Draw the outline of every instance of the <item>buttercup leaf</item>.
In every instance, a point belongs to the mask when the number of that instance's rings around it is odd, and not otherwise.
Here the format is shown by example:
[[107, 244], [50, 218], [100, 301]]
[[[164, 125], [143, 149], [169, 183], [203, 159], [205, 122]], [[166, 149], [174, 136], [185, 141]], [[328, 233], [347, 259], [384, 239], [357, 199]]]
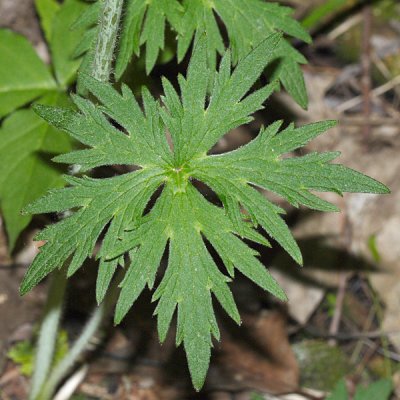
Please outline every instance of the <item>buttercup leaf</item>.
[[[83, 143], [88, 148], [57, 157], [56, 161], [78, 164], [84, 169], [113, 164], [136, 166], [132, 172], [106, 179], [68, 178], [69, 187], [52, 191], [27, 207], [24, 212], [41, 213], [71, 210], [71, 216], [47, 227], [36, 238], [46, 242], [30, 267], [21, 286], [21, 294], [26, 293], [52, 271], [68, 262], [68, 275], [75, 274], [87, 257], [92, 256], [96, 242], [103, 237], [97, 256], [100, 262], [97, 297], [101, 301], [118, 266], [124, 263], [124, 255], [129, 258], [115, 313], [115, 323], [122, 321], [144, 288], [156, 288], [153, 295], [160, 339], [165, 339], [173, 317], [177, 315], [176, 343], [184, 346], [193, 383], [197, 390], [202, 387], [208, 369], [213, 338], [218, 340], [220, 336], [213, 305], [214, 298], [234, 321], [240, 324], [240, 317], [229, 287], [235, 269], [279, 299], [286, 300], [285, 294], [258, 258], [258, 253], [249, 245], [249, 241], [265, 245], [270, 244], [256, 228], [261, 228], [274, 239], [300, 264], [302, 260], [299, 249], [282, 217], [284, 211], [263, 196], [259, 189], [272, 191], [296, 206], [303, 205], [317, 210], [336, 211], [336, 207], [318, 197], [314, 191], [387, 193], [387, 188], [377, 181], [337, 164], [330, 163], [339, 153], [314, 153], [299, 157], [286, 157], [287, 153], [303, 145], [336, 124], [328, 121], [297, 128], [291, 126], [281, 131], [279, 122], [261, 130], [256, 138], [248, 144], [234, 151], [212, 156], [209, 151], [228, 131], [251, 120], [254, 112], [262, 108], [265, 101], [277, 87], [275, 80], [251, 93], [251, 88], [263, 72], [274, 60], [274, 53], [283, 40], [281, 34], [274, 33], [261, 42], [231, 70], [231, 51], [225, 52], [217, 72], [206, 61], [208, 36], [200, 35], [193, 52], [186, 77], [179, 77], [179, 91], [164, 78], [162, 102], [156, 101], [146, 89], [142, 92], [143, 110], [128, 87], [122, 86], [121, 92], [88, 76], [81, 77], [85, 88], [98, 100], [98, 104], [75, 96], [74, 100], [78, 111], [42, 106], [35, 109], [44, 119]], [[213, 205], [200, 191], [197, 181], [203, 182], [217, 194], [224, 206]], [[168, 253], [166, 271], [162, 277], [157, 275], [163, 255]], [[210, 246], [217, 252], [224, 265], [219, 265], [209, 251]], [[171, 150], [167, 140], [166, 132], [172, 136], [173, 145]], [[209, 78], [214, 84], [208, 96]]]

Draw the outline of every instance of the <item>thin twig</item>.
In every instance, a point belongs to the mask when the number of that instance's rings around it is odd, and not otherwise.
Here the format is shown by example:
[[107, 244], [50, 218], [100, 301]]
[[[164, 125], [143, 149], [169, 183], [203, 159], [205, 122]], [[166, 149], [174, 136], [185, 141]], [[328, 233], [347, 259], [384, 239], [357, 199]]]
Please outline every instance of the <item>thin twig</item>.
[[[334, 314], [329, 328], [329, 333], [333, 338], [328, 341], [329, 346], [335, 346], [336, 344], [335, 335], [338, 333], [342, 316], [343, 309], [346, 290], [349, 272], [345, 271], [341, 271], [339, 275], [339, 285], [338, 287], [336, 301]], [[350, 250], [352, 235], [351, 225], [347, 214], [346, 207], [343, 207], [343, 211], [342, 216], [343, 216], [341, 232], [342, 232], [343, 243], [343, 247], [348, 250]]]
[[363, 97], [363, 113], [365, 120], [363, 131], [364, 139], [368, 139], [370, 135], [370, 127], [369, 123], [372, 107], [370, 93], [371, 95], [371, 44], [372, 22], [373, 17], [371, 5], [367, 3], [364, 7], [363, 12], [363, 23], [362, 46], [361, 58], [362, 72], [362, 78], [361, 82]]
[[344, 34], [350, 30], [350, 29], [359, 24], [362, 20], [362, 14], [358, 13], [353, 16], [347, 19], [330, 32], [327, 36], [328, 40], [334, 41], [340, 36]]
[[58, 391], [54, 397], [54, 400], [69, 400], [75, 391], [83, 381], [85, 378], [89, 369], [87, 365], [83, 365], [83, 366], [67, 379], [67, 380]]
[[[389, 69], [386, 64], [382, 60], [376, 53], [376, 51], [372, 51], [371, 55], [371, 59], [374, 65], [379, 71], [385, 79], [386, 81], [390, 80], [393, 76], [392, 72]], [[400, 90], [399, 88], [395, 88], [395, 90], [398, 96], [400, 96]]]
[[[363, 332], [368, 332], [372, 326], [375, 315], [375, 311], [372, 307], [369, 311], [367, 319], [364, 323], [362, 327]], [[354, 349], [350, 358], [350, 360], [354, 365], [358, 359], [360, 354], [363, 347], [363, 341], [359, 339]], [[361, 339], [363, 338], [358, 338]]]
[[365, 353], [364, 354], [362, 358], [358, 363], [356, 367], [356, 372], [355, 370], [354, 375], [361, 378], [362, 375], [366, 368], [366, 367], [371, 359], [378, 350], [379, 346], [376, 342], [374, 345], [369, 347]]
[[[384, 125], [387, 126], [395, 126], [399, 127], [400, 125], [400, 118], [384, 117], [375, 117], [371, 119], [370, 118], [369, 123], [371, 127], [380, 127]], [[342, 125], [353, 126], [360, 126], [364, 125], [364, 118], [362, 117], [348, 117], [340, 119], [340, 123]]]
[[314, 337], [323, 338], [327, 339], [331, 338], [335, 339], [339, 341], [347, 341], [363, 339], [375, 339], [383, 337], [388, 337], [394, 335], [400, 335], [400, 331], [396, 331], [386, 332], [379, 330], [372, 331], [366, 332], [357, 332], [349, 333], [339, 332], [333, 335], [329, 333], [322, 332], [306, 329], [305, 331], [310, 335]]
[[[375, 98], [380, 96], [399, 85], [400, 85], [400, 75], [397, 75], [396, 77], [371, 91], [370, 96], [371, 98]], [[349, 100], [344, 102], [335, 108], [338, 113], [342, 113], [362, 103], [363, 101], [363, 96], [359, 95]]]
[[341, 272], [339, 278], [339, 283], [336, 300], [334, 313], [329, 329], [329, 334], [331, 338], [328, 343], [332, 346], [336, 345], [336, 339], [341, 319], [346, 289], [348, 277], [348, 272]]

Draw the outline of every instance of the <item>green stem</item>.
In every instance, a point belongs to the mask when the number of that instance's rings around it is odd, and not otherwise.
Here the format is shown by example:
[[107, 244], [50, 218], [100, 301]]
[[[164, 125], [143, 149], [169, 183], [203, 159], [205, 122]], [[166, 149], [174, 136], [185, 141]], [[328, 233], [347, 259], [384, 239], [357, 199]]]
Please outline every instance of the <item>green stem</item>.
[[32, 379], [32, 386], [30, 396], [31, 400], [36, 398], [48, 375], [54, 356], [57, 338], [57, 334], [61, 316], [67, 281], [65, 274], [65, 270], [62, 269], [55, 272], [52, 278], [47, 298], [44, 315], [41, 325], [39, 335], [35, 359], [34, 371]]
[[103, 303], [98, 306], [86, 324], [82, 332], [65, 357], [55, 366], [47, 380], [43, 386], [39, 394], [35, 400], [51, 400], [54, 393], [60, 383], [72, 369], [82, 354], [87, 348], [91, 339], [99, 330], [102, 324], [106, 319], [112, 309], [118, 295], [119, 284], [122, 279], [124, 271], [125, 270], [121, 269], [109, 291]]
[[52, 397], [59, 384], [63, 379], [71, 370], [81, 355], [87, 348], [90, 340], [98, 330], [105, 317], [107, 314], [107, 307], [104, 303], [97, 307], [92, 316], [87, 323], [81, 334], [67, 354], [56, 366], [51, 373], [36, 400], [50, 400]]
[[[54, 357], [54, 352], [67, 279], [63, 273], [57, 273], [54, 278], [50, 290], [44, 319], [41, 328], [30, 400], [50, 400], [61, 381], [71, 370], [87, 347], [90, 340], [99, 329], [115, 300], [117, 287], [107, 296], [105, 301], [96, 309], [84, 328], [82, 333], [69, 352], [55, 367], [48, 376]], [[108, 82], [110, 77], [114, 53], [122, 9], [124, 0], [104, 0], [103, 10], [97, 39], [92, 70], [93, 77], [104, 82]]]
[[104, 0], [102, 15], [100, 23], [93, 63], [92, 72], [93, 77], [103, 82], [108, 82], [110, 77], [114, 53], [117, 37], [122, 9], [123, 3], [124, 0]]

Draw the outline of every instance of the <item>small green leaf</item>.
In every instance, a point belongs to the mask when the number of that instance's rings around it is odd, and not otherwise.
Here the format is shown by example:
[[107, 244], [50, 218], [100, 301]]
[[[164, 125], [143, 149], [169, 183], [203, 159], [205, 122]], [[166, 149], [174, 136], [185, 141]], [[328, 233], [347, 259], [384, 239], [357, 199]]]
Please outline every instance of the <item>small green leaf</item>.
[[116, 64], [116, 76], [118, 80], [126, 68], [133, 54], [139, 55], [140, 45], [145, 45], [146, 49], [146, 72], [150, 73], [154, 66], [161, 50], [163, 50], [165, 45], [165, 32], [167, 20], [173, 29], [177, 30], [183, 8], [177, 0], [159, 0], [156, 2], [145, 2], [141, 0], [128, 0], [124, 17], [119, 48], [119, 52]]
[[317, 7], [313, 7], [311, 12], [301, 21], [302, 25], [307, 29], [311, 29], [316, 27], [318, 25], [328, 17], [335, 14], [339, 11], [345, 6], [351, 4], [346, 0], [327, 0]]
[[55, 75], [58, 82], [62, 87], [67, 87], [75, 79], [81, 60], [74, 57], [76, 48], [81, 41], [85, 31], [81, 26], [72, 30], [72, 25], [82, 13], [84, 13], [88, 6], [85, 2], [78, 0], [65, 0], [53, 20], [52, 33], [52, 38], [50, 42], [50, 46]]
[[[10, 359], [20, 367], [21, 373], [27, 376], [31, 376], [33, 372], [34, 365], [35, 351], [35, 346], [30, 341], [26, 340], [17, 343], [12, 347], [7, 354]], [[55, 352], [54, 356], [53, 365], [57, 365], [57, 363], [63, 359], [68, 352], [69, 349], [67, 332], [61, 329], [57, 335]]]
[[[357, 385], [356, 392], [353, 399], [356, 400], [389, 400], [391, 396], [393, 389], [393, 382], [389, 379], [382, 379], [372, 383], [366, 387], [364, 387], [361, 385]], [[349, 400], [349, 397], [344, 378], [337, 385], [334, 390], [327, 398], [327, 400]]]
[[378, 248], [377, 244], [376, 235], [371, 235], [368, 239], [368, 247], [375, 262], [378, 263], [381, 261], [381, 255]]
[[393, 389], [393, 384], [391, 379], [382, 379], [371, 384], [365, 388], [361, 386], [358, 386], [353, 400], [365, 400], [370, 399], [389, 400], [391, 396]]
[[71, 26], [71, 30], [83, 32], [80, 40], [77, 44], [72, 54], [72, 58], [75, 59], [82, 56], [82, 61], [79, 68], [79, 72], [77, 80], [77, 94], [86, 95], [87, 93], [82, 85], [81, 74], [91, 74], [91, 70], [94, 60], [94, 54], [96, 46], [96, 40], [99, 30], [99, 23], [101, 16], [100, 15], [103, 3], [102, 1], [95, 1], [86, 8], [79, 16]]
[[348, 400], [348, 394], [345, 380], [343, 379], [338, 382], [338, 383], [331, 394], [328, 396], [326, 400]]
[[[185, 0], [183, 3], [185, 10], [181, 25], [181, 31], [178, 37], [178, 60], [182, 59], [188, 48], [191, 40], [195, 32], [207, 32], [207, 47], [211, 66], [215, 65], [215, 52], [222, 53], [223, 45], [221, 34], [215, 20], [214, 12], [220, 17], [226, 27], [232, 49], [233, 60], [235, 64], [244, 57], [270, 34], [281, 30], [288, 35], [309, 43], [311, 38], [301, 25], [291, 17], [292, 12], [290, 8], [276, 4], [259, 0], [215, 0], [211, 2], [205, 2], [201, 0]], [[279, 79], [290, 94], [301, 107], [306, 108], [308, 103], [307, 93], [302, 72], [299, 65], [307, 63], [304, 57], [296, 50], [290, 44], [287, 40], [282, 40], [276, 49], [274, 56], [275, 62], [272, 79]]]
[[0, 63], [0, 118], [6, 115], [17, 108], [30, 102], [41, 95], [56, 88], [56, 84], [51, 75], [46, 65], [40, 59], [32, 46], [27, 39], [20, 35], [5, 29], [0, 29], [0, 52], [2, 61]]
[[[146, 49], [145, 61], [146, 73], [150, 73], [165, 46], [165, 32], [167, 24], [176, 36], [178, 63], [183, 60], [192, 42], [196, 43], [200, 36], [206, 32], [206, 59], [212, 71], [216, 65], [216, 55], [225, 53], [224, 42], [217, 19], [217, 15], [226, 28], [232, 53], [232, 60], [235, 65], [270, 35], [281, 31], [287, 35], [309, 43], [311, 38], [302, 25], [292, 17], [293, 9], [262, 0], [216, 0], [212, 1], [196, 0], [160, 0], [156, 2], [139, 0], [127, 0], [116, 58], [115, 74], [117, 79], [121, 78], [133, 55], [139, 56], [142, 46]], [[279, 80], [294, 99], [302, 108], [307, 108], [308, 100], [304, 79], [300, 66], [306, 63], [305, 59], [290, 43], [288, 38], [279, 43], [273, 56], [274, 62], [271, 66], [270, 78]], [[93, 32], [93, 25], [87, 23], [88, 35], [85, 35], [79, 48], [79, 52], [87, 51], [86, 64], [90, 58], [90, 38]], [[99, 14], [99, 1], [91, 5], [91, 15]]]
[[40, 21], [42, 29], [45, 35], [45, 37], [48, 43], [51, 43], [52, 38], [53, 22], [56, 15], [60, 8], [60, 4], [55, 0], [35, 0], [36, 9], [40, 17]]
[[251, 400], [263, 400], [265, 399], [263, 395], [256, 393], [252, 393], [250, 399]]
[[280, 80], [283, 86], [292, 97], [303, 109], [307, 109], [308, 105], [308, 96], [303, 73], [301, 66], [302, 64], [306, 64], [306, 60], [302, 54], [290, 45], [290, 43], [286, 41], [282, 41], [281, 45], [276, 50], [274, 55], [275, 57], [275, 65], [271, 78]]
[[[0, 157], [2, 161], [0, 165], [0, 201], [9, 240], [10, 249], [12, 249], [18, 236], [31, 220], [30, 216], [20, 214], [20, 210], [35, 199], [41, 196], [50, 188], [63, 185], [60, 170], [50, 160], [54, 155], [71, 150], [71, 140], [65, 135], [49, 125], [41, 119], [31, 110], [23, 110], [15, 112], [5, 120], [0, 130]], [[50, 93], [39, 101], [49, 104], [67, 104], [67, 96], [56, 93]]]
[[30, 341], [26, 340], [17, 343], [11, 347], [7, 354], [8, 358], [10, 358], [15, 364], [19, 365], [20, 370], [22, 374], [28, 377], [32, 375], [34, 364], [34, 346]]

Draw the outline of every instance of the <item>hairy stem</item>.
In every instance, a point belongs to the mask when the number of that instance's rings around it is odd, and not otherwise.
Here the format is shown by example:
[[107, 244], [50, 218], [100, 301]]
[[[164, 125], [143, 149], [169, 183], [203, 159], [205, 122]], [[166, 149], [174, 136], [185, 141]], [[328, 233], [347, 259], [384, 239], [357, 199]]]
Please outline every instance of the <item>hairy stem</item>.
[[92, 72], [93, 77], [103, 82], [108, 82], [110, 77], [114, 53], [117, 37], [122, 9], [123, 4], [123, 0], [104, 0], [102, 15], [100, 22], [99, 31], [95, 51]]
[[[99, 329], [115, 300], [117, 287], [108, 295], [103, 303], [96, 309], [84, 328], [80, 336], [66, 356], [50, 371], [54, 357], [57, 335], [67, 281], [64, 270], [55, 273], [49, 292], [45, 313], [40, 332], [35, 363], [35, 369], [30, 396], [30, 400], [50, 400], [58, 386], [73, 367], [87, 347], [90, 340]], [[103, 10], [97, 39], [92, 70], [92, 76], [101, 81], [108, 82], [110, 77], [114, 53], [119, 26], [122, 8], [124, 0], [104, 0]]]
[[32, 386], [30, 396], [31, 400], [36, 398], [49, 373], [54, 356], [57, 338], [57, 334], [63, 306], [67, 281], [64, 268], [55, 272], [52, 278], [47, 298], [47, 303], [45, 307], [43, 320], [41, 324], [35, 358], [34, 372], [32, 379]]

